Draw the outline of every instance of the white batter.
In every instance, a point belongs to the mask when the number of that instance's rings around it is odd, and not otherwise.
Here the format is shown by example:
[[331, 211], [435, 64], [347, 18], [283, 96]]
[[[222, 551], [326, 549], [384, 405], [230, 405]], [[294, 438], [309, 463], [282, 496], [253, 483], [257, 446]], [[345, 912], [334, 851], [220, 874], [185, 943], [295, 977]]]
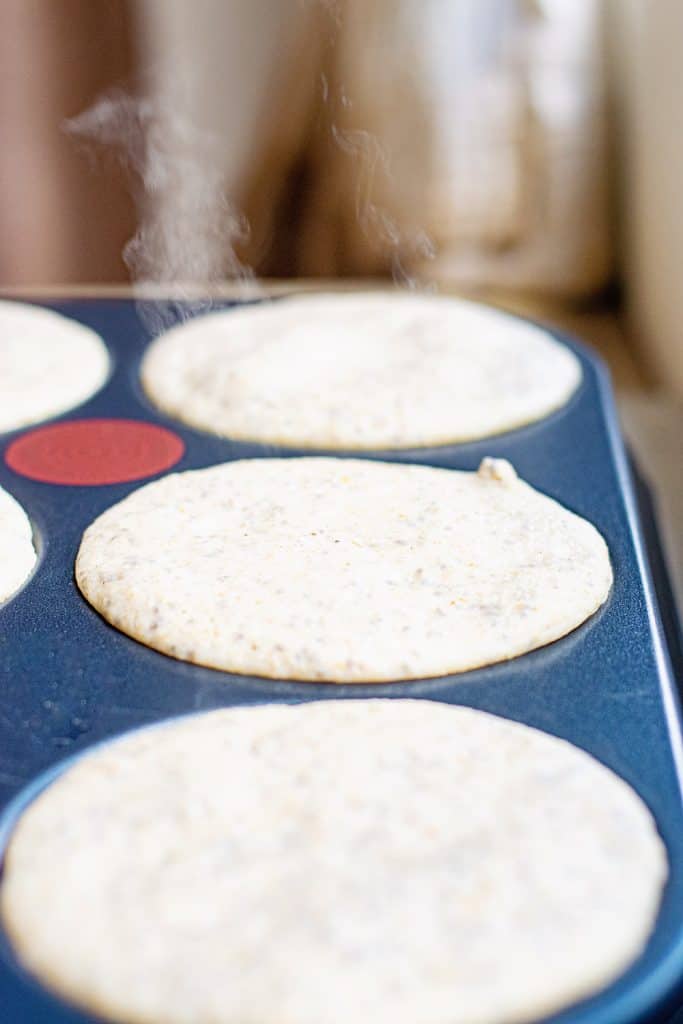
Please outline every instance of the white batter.
[[510, 658], [559, 638], [588, 618], [605, 600], [613, 578], [606, 545], [593, 526], [519, 480], [509, 463], [486, 459], [477, 473], [360, 460], [309, 458], [244, 460], [174, 475], [146, 485], [101, 515], [85, 532], [76, 563], [76, 580], [85, 597], [118, 629], [174, 657], [229, 671], [287, 679], [363, 682], [438, 676]]
[[235, 438], [308, 447], [336, 449], [397, 448], [440, 444], [485, 437], [538, 420], [565, 404], [580, 383], [581, 371], [577, 358], [545, 330], [492, 309], [459, 300], [412, 294], [364, 293], [295, 297], [195, 318], [163, 335], [150, 346], [142, 364], [142, 383], [151, 400], [166, 413], [200, 429]]
[[25, 512], [16, 500], [0, 487], [0, 604], [7, 600], [22, 586], [33, 570], [36, 560], [36, 554], [33, 544], [31, 524]]
[[13, 430], [60, 414], [85, 402], [104, 384], [109, 371], [109, 359], [106, 348], [98, 334], [76, 321], [41, 307], [0, 300], [0, 433]]
[[127, 738], [78, 763], [38, 798], [21, 820], [11, 841], [0, 897], [4, 923], [25, 966], [66, 997], [106, 1017], [137, 1024], [509, 1024], [548, 1015], [606, 986], [638, 956], [653, 926], [667, 872], [667, 856], [646, 806], [624, 782], [578, 748], [536, 731], [468, 708], [393, 699], [221, 710]]

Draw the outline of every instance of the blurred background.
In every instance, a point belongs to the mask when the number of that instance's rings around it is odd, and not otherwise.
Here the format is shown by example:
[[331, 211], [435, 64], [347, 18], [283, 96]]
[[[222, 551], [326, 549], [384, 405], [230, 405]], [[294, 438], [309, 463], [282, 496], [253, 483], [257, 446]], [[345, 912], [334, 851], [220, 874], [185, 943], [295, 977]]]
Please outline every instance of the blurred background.
[[0, 290], [15, 294], [139, 287], [195, 290], [253, 289], [260, 280], [336, 285], [386, 282], [470, 294], [573, 328], [604, 353], [616, 378], [626, 428], [647, 474], [656, 482], [678, 583], [683, 589], [683, 490], [679, 482], [683, 431], [683, 343], [681, 339], [683, 243], [683, 144], [680, 69], [683, 58], [683, 4], [678, 0], [0, 0]]

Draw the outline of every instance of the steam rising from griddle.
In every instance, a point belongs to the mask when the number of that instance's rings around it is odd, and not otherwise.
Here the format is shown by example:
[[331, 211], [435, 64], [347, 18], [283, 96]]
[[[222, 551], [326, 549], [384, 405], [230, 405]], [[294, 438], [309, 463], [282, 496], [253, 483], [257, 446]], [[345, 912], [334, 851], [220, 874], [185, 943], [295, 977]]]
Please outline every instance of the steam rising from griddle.
[[[226, 194], [219, 140], [201, 131], [161, 100], [134, 96], [119, 88], [103, 94], [88, 110], [64, 123], [65, 131], [87, 144], [113, 148], [130, 174], [138, 215], [138, 229], [125, 247], [123, 255], [140, 298], [154, 297], [140, 306], [141, 313], [154, 333], [211, 306], [211, 291], [227, 280], [239, 281], [245, 295], [252, 295], [256, 289], [253, 272], [240, 260], [236, 249], [249, 238], [249, 223]], [[174, 295], [173, 301], [154, 298], [164, 286]]]
[[[158, 73], [145, 76], [140, 96], [116, 87], [101, 96], [89, 109], [64, 123], [65, 130], [84, 145], [91, 156], [95, 150], [115, 154], [129, 174], [138, 215], [138, 228], [122, 253], [131, 274], [141, 315], [154, 334], [213, 305], [211, 298], [227, 280], [236, 285], [239, 298], [258, 297], [261, 293], [252, 268], [240, 258], [250, 240], [250, 225], [240, 206], [246, 197], [235, 188], [235, 181], [249, 177], [247, 151], [257, 134], [253, 125], [240, 125], [238, 139], [200, 129], [188, 111], [196, 110], [197, 78]], [[391, 167], [386, 148], [376, 135], [364, 129], [353, 116], [352, 103], [344, 86], [321, 71], [318, 81], [325, 134], [344, 164], [339, 171], [351, 186], [352, 214], [368, 243], [379, 246], [396, 285], [426, 288], [411, 269], [435, 257], [435, 247], [425, 232], [399, 223], [398, 215], [383, 203], [376, 183], [391, 181], [398, 169]], [[316, 0], [328, 15], [329, 40], [333, 45], [343, 25], [337, 0]], [[316, 214], [324, 219], [325, 189], [323, 168]], [[322, 272], [314, 261], [309, 272]], [[233, 161], [232, 177], [225, 167]], [[256, 237], [259, 227], [252, 211]]]
[[387, 177], [391, 173], [387, 153], [376, 136], [362, 129], [341, 129], [333, 122], [331, 126], [332, 137], [342, 151], [353, 159], [356, 171], [356, 215], [360, 228], [368, 238], [376, 238], [388, 245], [391, 253], [392, 276], [394, 283], [413, 289], [432, 290], [436, 284], [426, 289], [425, 284], [407, 270], [403, 261], [407, 257], [419, 256], [423, 261], [435, 259], [437, 248], [424, 230], [411, 233], [406, 232], [388, 212], [372, 200], [373, 183], [375, 175], [380, 168]]
[[[425, 230], [407, 228], [375, 199], [375, 181], [378, 176], [386, 181], [394, 181], [397, 170], [392, 164], [386, 147], [377, 135], [357, 125], [352, 119], [353, 127], [346, 127], [354, 104], [343, 84], [333, 85], [323, 71], [320, 76], [321, 98], [327, 113], [330, 134], [334, 143], [349, 159], [349, 173], [355, 185], [355, 214], [358, 225], [368, 241], [383, 244], [390, 255], [392, 279], [396, 285], [428, 291], [436, 290], [435, 282], [425, 282], [409, 271], [405, 263], [415, 260], [423, 264], [435, 259], [437, 253], [436, 246]], [[339, 10], [333, 2], [329, 7], [325, 0], [321, 0], [334, 19], [333, 36], [339, 33], [342, 26]]]

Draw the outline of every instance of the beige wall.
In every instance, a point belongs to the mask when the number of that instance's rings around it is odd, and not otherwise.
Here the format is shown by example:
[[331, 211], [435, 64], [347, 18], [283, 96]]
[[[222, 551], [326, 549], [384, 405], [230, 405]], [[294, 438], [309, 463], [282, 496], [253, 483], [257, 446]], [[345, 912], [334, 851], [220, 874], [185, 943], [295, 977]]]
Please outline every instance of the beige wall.
[[134, 214], [127, 184], [117, 161], [99, 152], [84, 153], [82, 145], [64, 132], [64, 122], [92, 104], [96, 96], [130, 74], [132, 59], [127, 0], [112, 0], [105, 4], [81, 0], [0, 0], [0, 251], [0, 281], [4, 286], [106, 281], [118, 281], [127, 277], [120, 251], [134, 229]]
[[683, 3], [679, 0], [612, 0], [611, 7], [615, 45], [618, 133], [623, 179], [621, 183], [624, 265], [627, 299], [636, 341], [655, 379], [683, 398]]

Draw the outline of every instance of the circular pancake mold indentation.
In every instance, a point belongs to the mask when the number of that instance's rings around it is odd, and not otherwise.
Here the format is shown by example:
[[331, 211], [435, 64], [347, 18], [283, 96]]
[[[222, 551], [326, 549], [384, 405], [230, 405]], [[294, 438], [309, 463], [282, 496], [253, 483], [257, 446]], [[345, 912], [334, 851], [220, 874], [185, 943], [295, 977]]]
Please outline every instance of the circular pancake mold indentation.
[[578, 626], [605, 601], [613, 577], [606, 545], [593, 526], [519, 480], [507, 461], [486, 459], [476, 473], [364, 460], [308, 457], [238, 461], [167, 477], [143, 487], [98, 517], [84, 535], [75, 565], [80, 590], [111, 624], [150, 646], [181, 659], [224, 670], [283, 679], [347, 682], [387, 681], [444, 675], [507, 659], [553, 641]]
[[19, 437], [8, 447], [5, 458], [8, 465], [20, 475], [39, 481], [53, 484], [95, 486], [136, 480], [159, 473], [177, 463], [184, 453], [184, 443], [178, 435], [164, 427], [139, 421], [119, 419], [90, 419], [64, 422], [36, 429]]
[[0, 433], [14, 430], [60, 414], [80, 405], [100, 389], [108, 375], [110, 363], [106, 347], [97, 333], [77, 321], [40, 307], [0, 300]]
[[149, 348], [142, 363], [142, 383], [149, 397], [162, 411], [196, 428], [233, 438], [310, 448], [343, 449], [401, 448], [442, 444], [482, 438], [536, 421], [565, 404], [582, 379], [579, 360], [547, 331], [503, 313], [461, 300], [402, 294], [370, 293], [306, 296], [256, 304], [198, 317], [161, 335]]
[[3, 922], [22, 962], [50, 987], [90, 1011], [133, 1024], [347, 1024], [351, 1021], [401, 1024], [510, 1024], [550, 1014], [608, 985], [635, 959], [652, 930], [667, 873], [667, 856], [646, 806], [629, 786], [579, 748], [525, 726], [470, 709], [421, 701], [390, 700], [231, 708], [141, 731], [80, 760], [30, 804], [11, 836], [0, 895]]
[[12, 596], [29, 577], [35, 565], [37, 557], [33, 543], [31, 523], [20, 504], [4, 489], [0, 488], [0, 605]]

